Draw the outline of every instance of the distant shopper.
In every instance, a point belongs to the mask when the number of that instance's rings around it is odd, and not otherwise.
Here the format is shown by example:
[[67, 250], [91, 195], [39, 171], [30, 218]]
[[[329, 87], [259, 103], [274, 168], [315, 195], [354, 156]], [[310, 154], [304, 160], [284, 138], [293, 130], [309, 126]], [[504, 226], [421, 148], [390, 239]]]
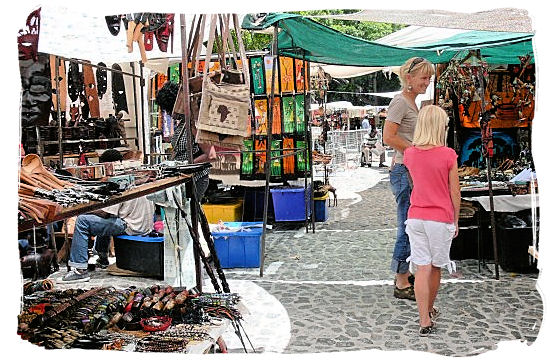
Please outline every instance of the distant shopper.
[[457, 155], [453, 149], [445, 146], [448, 118], [444, 110], [434, 105], [428, 105], [419, 111], [412, 147], [408, 147], [404, 152], [404, 162], [410, 173], [414, 186], [412, 191], [406, 224], [406, 233], [408, 234], [412, 253], [406, 261], [410, 261], [416, 276], [414, 285], [416, 299], [420, 320], [420, 336], [426, 336], [433, 332], [435, 318], [439, 315], [439, 310], [434, 305], [441, 279], [441, 268], [445, 267], [452, 273], [455, 267], [449, 256], [452, 239], [458, 235], [458, 221], [460, 209], [460, 190], [457, 163]]
[[370, 130], [367, 135], [365, 141], [365, 147], [364, 152], [367, 166], [370, 167], [372, 163], [373, 155], [376, 151], [379, 155], [379, 168], [388, 167], [384, 164], [385, 160], [385, 149], [382, 144], [382, 136], [379, 130], [376, 128], [374, 118], [369, 119], [370, 125]]
[[405, 231], [405, 223], [410, 202], [411, 187], [408, 170], [403, 163], [403, 151], [412, 145], [414, 131], [417, 119], [418, 109], [415, 103], [416, 95], [425, 93], [431, 78], [435, 71], [432, 63], [421, 57], [408, 59], [400, 68], [399, 75], [403, 90], [394, 97], [389, 105], [383, 132], [383, 142], [392, 147], [395, 151], [390, 170], [390, 180], [392, 191], [397, 203], [397, 235], [390, 269], [396, 273], [394, 297], [415, 300], [414, 289], [407, 259], [410, 254], [410, 247], [409, 240]]
[[369, 130], [370, 129], [370, 125], [368, 116], [365, 116], [361, 124], [361, 128], [365, 130]]

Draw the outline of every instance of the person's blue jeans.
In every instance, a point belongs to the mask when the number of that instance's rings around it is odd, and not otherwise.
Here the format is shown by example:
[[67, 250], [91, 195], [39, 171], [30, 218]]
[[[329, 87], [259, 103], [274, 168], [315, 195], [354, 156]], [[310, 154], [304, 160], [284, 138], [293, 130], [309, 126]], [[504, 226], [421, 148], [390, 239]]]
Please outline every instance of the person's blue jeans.
[[78, 216], [75, 225], [68, 264], [71, 267], [79, 269], [87, 269], [88, 265], [88, 243], [90, 236], [96, 236], [94, 248], [99, 254], [105, 257], [107, 254], [111, 236], [119, 235], [125, 232], [126, 226], [125, 222], [121, 219], [117, 217], [103, 218], [93, 214], [84, 214]]
[[410, 245], [408, 237], [405, 231], [405, 223], [410, 205], [410, 200], [411, 188], [408, 170], [404, 164], [395, 164], [393, 168], [390, 172], [390, 180], [391, 188], [397, 204], [397, 235], [391, 264], [391, 268], [394, 273], [399, 273], [403, 274], [409, 272], [409, 263], [405, 261], [410, 255]]

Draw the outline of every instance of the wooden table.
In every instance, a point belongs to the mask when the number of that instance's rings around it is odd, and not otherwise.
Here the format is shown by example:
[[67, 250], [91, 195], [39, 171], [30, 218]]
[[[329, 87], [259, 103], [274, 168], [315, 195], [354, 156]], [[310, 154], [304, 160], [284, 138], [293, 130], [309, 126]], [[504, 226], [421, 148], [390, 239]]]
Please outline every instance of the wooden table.
[[[65, 219], [113, 205], [146, 195], [190, 181], [192, 179], [192, 175], [183, 174], [176, 176], [162, 179], [140, 185], [113, 196], [104, 202], [96, 201], [90, 201], [89, 203], [79, 204], [64, 208], [55, 216], [52, 222], [60, 221]], [[34, 221], [27, 221], [19, 224], [18, 231], [21, 232], [29, 230], [35, 227], [45, 226], [48, 224], [38, 224]]]

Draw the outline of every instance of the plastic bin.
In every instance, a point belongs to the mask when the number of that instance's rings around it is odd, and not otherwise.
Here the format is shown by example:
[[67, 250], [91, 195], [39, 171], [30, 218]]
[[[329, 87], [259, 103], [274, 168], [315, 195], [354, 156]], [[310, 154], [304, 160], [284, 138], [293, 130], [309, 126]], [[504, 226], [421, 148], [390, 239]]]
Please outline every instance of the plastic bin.
[[138, 272], [148, 276], [162, 279], [164, 276], [164, 238], [162, 237], [120, 235], [114, 237], [114, 241], [116, 257], [116, 264], [118, 268]]
[[[264, 201], [265, 188], [263, 187], [261, 188], [246, 188], [244, 195], [243, 212], [242, 221], [247, 222], [263, 221]], [[268, 221], [274, 219], [274, 214], [272, 196], [269, 196], [268, 209]]]
[[[303, 221], [306, 219], [305, 210], [305, 198], [304, 200], [305, 193], [304, 188], [296, 187], [287, 187], [283, 188], [276, 188], [270, 189], [272, 196], [274, 209], [275, 221]], [[308, 187], [307, 196], [307, 200], [310, 200], [311, 187]], [[308, 217], [311, 213], [311, 209], [309, 206], [308, 211]]]
[[328, 220], [328, 208], [327, 199], [329, 198], [329, 194], [328, 193], [322, 197], [314, 198], [315, 220], [317, 222], [324, 222]]
[[225, 225], [231, 228], [235, 227], [255, 225], [259, 225], [259, 227], [251, 227], [249, 231], [229, 232], [231, 231], [212, 232], [212, 236], [214, 240], [215, 249], [222, 268], [251, 268], [260, 266], [260, 242], [263, 230], [262, 226], [263, 222], [230, 222]]
[[233, 222], [242, 220], [243, 204], [243, 200], [238, 200], [227, 204], [202, 204], [203, 210], [210, 224], [214, 224], [221, 220], [225, 222]]
[[497, 224], [497, 237], [499, 264], [503, 270], [510, 272], [527, 273], [537, 272], [536, 262], [531, 262], [531, 257], [528, 253], [529, 246], [533, 244], [533, 233], [531, 227], [520, 227], [522, 228], [506, 227], [501, 224]]

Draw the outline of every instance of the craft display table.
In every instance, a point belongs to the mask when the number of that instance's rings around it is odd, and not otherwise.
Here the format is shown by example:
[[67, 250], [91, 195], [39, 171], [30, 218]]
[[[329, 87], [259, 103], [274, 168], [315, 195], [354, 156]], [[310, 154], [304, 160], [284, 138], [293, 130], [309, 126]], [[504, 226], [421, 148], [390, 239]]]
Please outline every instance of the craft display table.
[[[193, 175], [182, 174], [177, 176], [161, 179], [140, 185], [125, 191], [120, 194], [114, 195], [104, 202], [96, 201], [91, 201], [88, 203], [76, 205], [64, 208], [55, 216], [52, 222], [63, 220], [109, 206], [143, 196], [190, 181]], [[27, 221], [19, 224], [18, 229], [19, 232], [30, 230], [34, 227], [43, 226], [47, 224], [38, 224], [33, 221]]]

